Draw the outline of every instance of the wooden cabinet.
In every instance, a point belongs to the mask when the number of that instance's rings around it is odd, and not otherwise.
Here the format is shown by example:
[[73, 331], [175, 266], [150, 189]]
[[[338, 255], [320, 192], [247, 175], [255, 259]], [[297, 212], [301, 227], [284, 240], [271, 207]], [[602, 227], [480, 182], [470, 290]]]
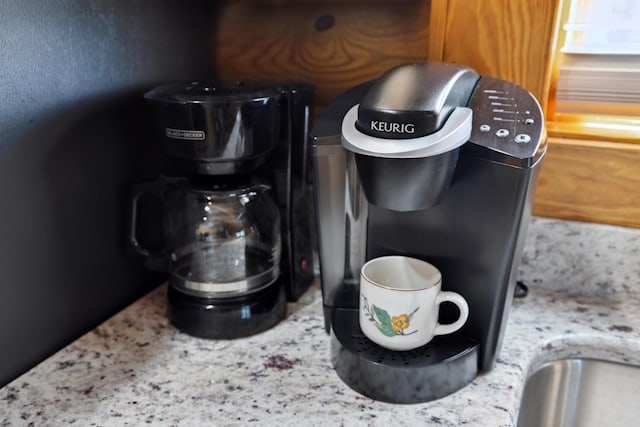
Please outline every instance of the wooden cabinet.
[[383, 72], [396, 65], [428, 59], [430, 2], [422, 0], [334, 1], [287, 0], [251, 1], [227, 1], [221, 6], [216, 23], [214, 53], [216, 69], [222, 79], [240, 79], [249, 78], [278, 79], [287, 78], [311, 81], [317, 85], [317, 110], [321, 108], [345, 90], [359, 83], [379, 77]]
[[557, 5], [557, 0], [432, 0], [433, 8], [430, 23], [431, 36], [430, 60], [467, 64], [483, 75], [497, 77], [517, 83], [533, 93], [544, 106], [546, 101], [550, 77], [550, 62]]
[[539, 215], [636, 227], [640, 227], [640, 159], [640, 144], [551, 138], [536, 195], [534, 212]]
[[548, 88], [551, 45], [557, 0], [403, 0], [399, 1], [379, 0], [266, 0], [256, 1], [239, 0], [222, 2], [216, 21], [213, 53], [219, 76], [226, 79], [259, 78], [296, 78], [311, 81], [318, 85], [318, 103], [320, 108], [344, 90], [364, 81], [375, 78], [393, 66], [409, 62], [430, 60], [459, 63], [471, 66], [481, 74], [506, 79], [522, 85], [544, 102]]

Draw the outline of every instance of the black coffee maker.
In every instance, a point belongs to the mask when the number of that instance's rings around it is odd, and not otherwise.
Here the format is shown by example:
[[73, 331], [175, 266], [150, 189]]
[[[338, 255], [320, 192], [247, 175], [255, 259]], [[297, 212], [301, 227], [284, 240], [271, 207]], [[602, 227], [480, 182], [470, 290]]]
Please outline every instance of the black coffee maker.
[[[357, 86], [337, 98], [319, 116], [311, 133], [314, 166], [321, 277], [326, 328], [330, 335], [332, 363], [339, 377], [355, 390], [376, 400], [400, 403], [428, 402], [458, 390], [473, 380], [479, 371], [489, 371], [496, 361], [514, 293], [516, 275], [529, 222], [534, 188], [547, 145], [541, 108], [533, 96], [517, 85], [491, 77], [481, 77], [469, 67], [439, 63], [418, 63], [393, 68], [377, 80]], [[358, 318], [360, 268], [366, 260], [387, 255], [404, 255], [429, 261], [443, 273], [443, 289], [458, 292], [468, 300], [470, 313], [464, 328], [452, 335], [438, 336], [421, 348], [403, 352], [387, 350], [368, 340], [360, 330]], [[440, 321], [447, 324], [456, 317], [455, 309], [446, 304], [441, 307]]]
[[[168, 271], [168, 316], [172, 324], [186, 333], [200, 337], [225, 339], [251, 335], [270, 328], [282, 319], [286, 311], [286, 301], [296, 301], [314, 280], [312, 241], [313, 222], [311, 176], [309, 168], [308, 129], [315, 88], [307, 83], [280, 84], [192, 82], [159, 86], [146, 93], [144, 99], [153, 106], [157, 125], [156, 140], [161, 157], [163, 176], [154, 182], [136, 185], [133, 195], [130, 241], [134, 248], [145, 256], [148, 266]], [[140, 223], [146, 218], [151, 220], [160, 218], [162, 241], [154, 250], [143, 240]], [[145, 208], [142, 201], [150, 198], [161, 201], [155, 209]]]

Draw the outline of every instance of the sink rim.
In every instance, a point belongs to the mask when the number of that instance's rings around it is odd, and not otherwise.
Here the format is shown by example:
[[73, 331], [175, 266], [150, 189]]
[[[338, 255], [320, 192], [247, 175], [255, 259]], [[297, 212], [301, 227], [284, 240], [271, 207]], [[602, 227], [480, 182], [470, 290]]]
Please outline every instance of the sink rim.
[[[620, 425], [620, 417], [626, 417], [629, 426], [635, 426], [640, 413], [634, 398], [640, 390], [640, 364], [587, 357], [566, 357], [547, 362], [539, 366], [527, 375], [521, 388], [516, 417], [518, 427], [544, 426], [573, 426], [584, 425], [585, 421], [594, 425], [603, 425], [604, 420], [593, 421], [601, 417], [608, 418], [612, 414], [616, 414], [616, 425]], [[634, 374], [628, 375], [631, 370]]]
[[520, 356], [517, 360], [513, 355], [505, 360], [498, 359], [498, 364], [503, 365], [504, 373], [513, 379], [507, 385], [512, 391], [507, 407], [512, 411], [512, 420], [510, 424], [515, 426], [521, 409], [525, 387], [530, 377], [537, 371], [547, 364], [567, 359], [590, 359], [636, 366], [640, 366], [640, 340], [635, 331], [627, 338], [624, 334], [593, 330], [586, 331], [570, 331], [549, 335], [544, 332], [538, 337], [532, 337], [528, 346], [515, 345]]

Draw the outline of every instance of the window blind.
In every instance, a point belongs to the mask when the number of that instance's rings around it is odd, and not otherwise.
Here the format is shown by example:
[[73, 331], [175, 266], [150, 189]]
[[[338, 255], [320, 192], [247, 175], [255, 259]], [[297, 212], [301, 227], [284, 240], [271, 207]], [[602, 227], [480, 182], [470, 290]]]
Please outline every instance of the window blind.
[[557, 84], [556, 101], [556, 112], [599, 114], [613, 114], [620, 115], [619, 111], [628, 111], [640, 106], [640, 0], [571, 0], [569, 16], [564, 26], [564, 43], [561, 49]]

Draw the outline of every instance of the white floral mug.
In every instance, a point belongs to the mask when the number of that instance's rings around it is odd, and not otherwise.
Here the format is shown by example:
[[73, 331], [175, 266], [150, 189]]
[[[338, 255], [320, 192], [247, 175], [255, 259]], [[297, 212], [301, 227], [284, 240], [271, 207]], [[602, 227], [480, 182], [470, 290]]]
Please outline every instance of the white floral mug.
[[[387, 349], [404, 351], [414, 349], [425, 345], [436, 335], [450, 334], [461, 328], [468, 318], [469, 310], [466, 300], [458, 293], [441, 290], [442, 276], [439, 270], [430, 263], [418, 259], [402, 256], [387, 256], [369, 260], [361, 269], [359, 321], [362, 332], [372, 341]], [[444, 301], [453, 303], [459, 308], [460, 316], [455, 322], [448, 324], [438, 324], [439, 305]]]

